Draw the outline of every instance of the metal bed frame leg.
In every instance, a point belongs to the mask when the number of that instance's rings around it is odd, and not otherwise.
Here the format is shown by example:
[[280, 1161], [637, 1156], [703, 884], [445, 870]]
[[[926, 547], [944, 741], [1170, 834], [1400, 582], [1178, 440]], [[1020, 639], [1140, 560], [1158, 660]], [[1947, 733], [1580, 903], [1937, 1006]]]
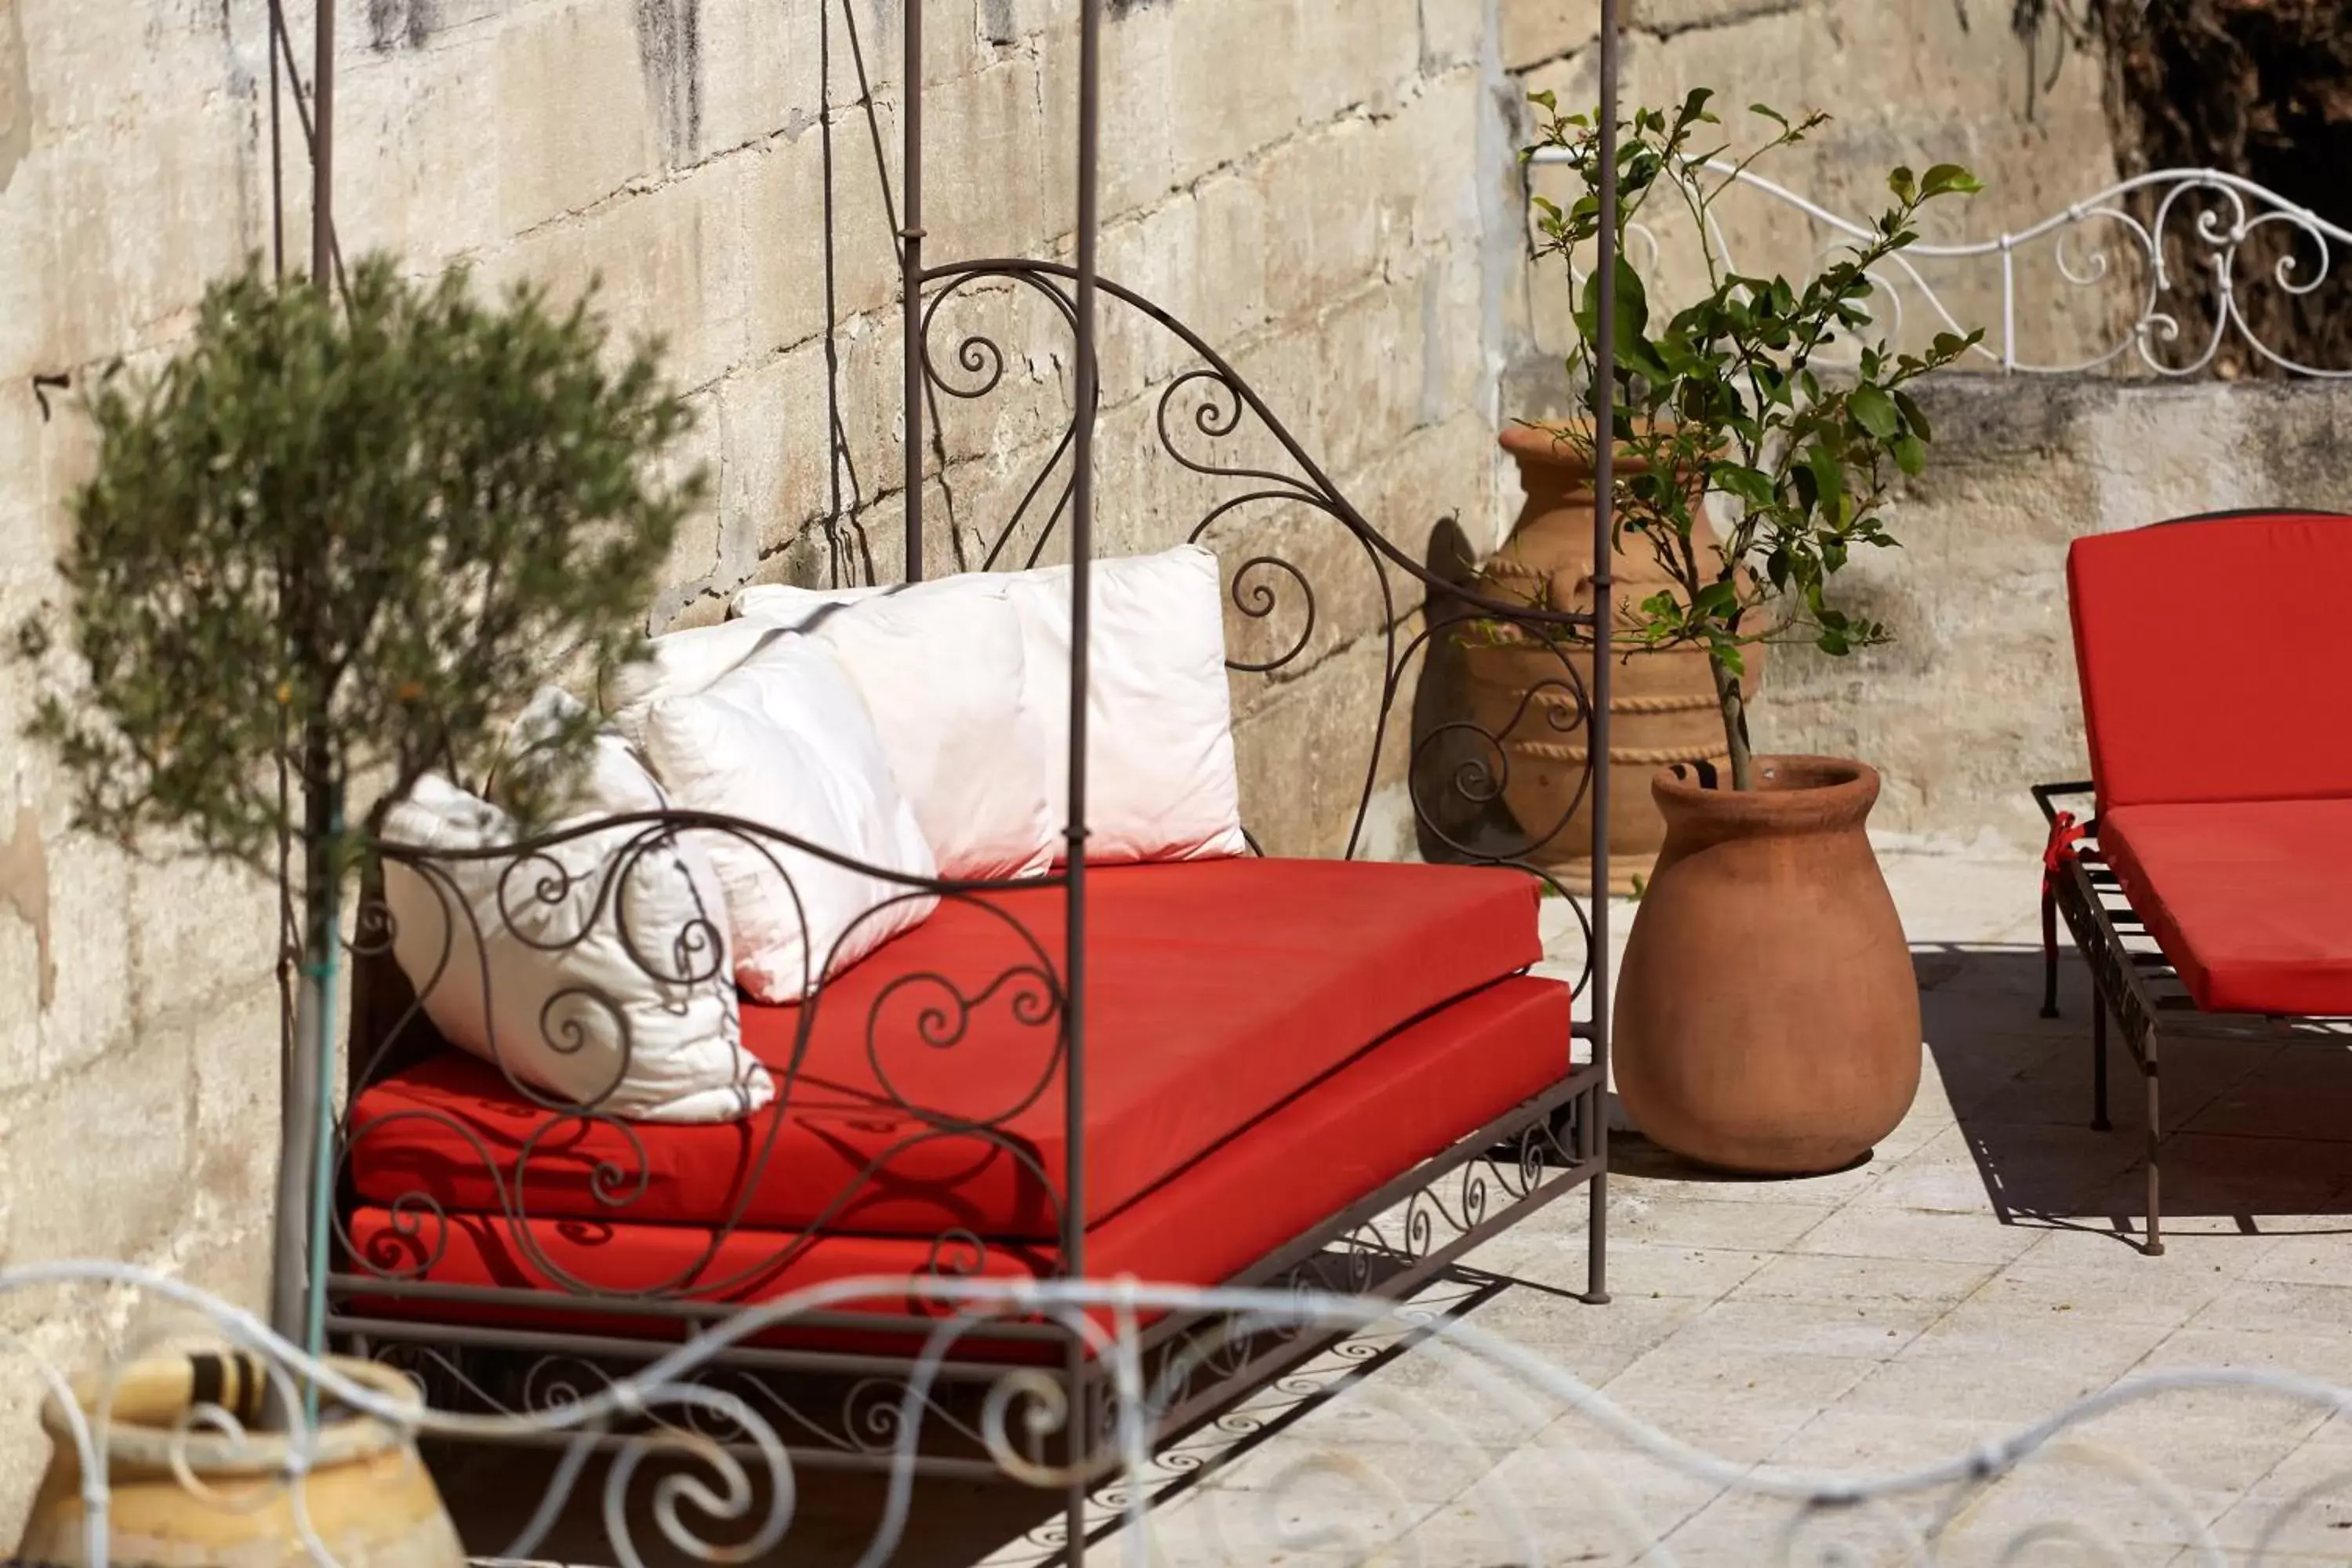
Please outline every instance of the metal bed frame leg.
[[1607, 1090], [1605, 1079], [1592, 1092], [1591, 1114], [1592, 1118], [1591, 1147], [1597, 1152], [1601, 1163], [1589, 1183], [1591, 1209], [1588, 1228], [1588, 1289], [1583, 1300], [1588, 1305], [1605, 1306], [1611, 1301], [1607, 1280]]
[[1064, 1501], [1066, 1539], [1063, 1560], [1068, 1568], [1083, 1568], [1087, 1555], [1087, 1510], [1095, 1426], [1084, 1344], [1075, 1340], [1068, 1352], [1066, 1373], [1068, 1436], [1065, 1450], [1070, 1468]]
[[2156, 1036], [2151, 1033], [2147, 1042], [2142, 1068], [2146, 1087], [2147, 1120], [2146, 1154], [2147, 1176], [2147, 1237], [2143, 1251], [2148, 1257], [2161, 1257], [2165, 1252], [2160, 1226], [2160, 1135], [2158, 1054]]
[[2042, 902], [2042, 927], [2044, 963], [2044, 996], [2040, 1016], [2044, 1019], [2058, 1019], [2061, 1016], [2058, 1001], [2058, 975], [2059, 955], [2057, 934], [2057, 895], [2053, 881], [2046, 877]]
[[2103, 1132], [2112, 1131], [2109, 1110], [2108, 1010], [2104, 996], [2095, 995], [2095, 1012], [2093, 1039], [2094, 1115], [2091, 1123], [2092, 1130]]

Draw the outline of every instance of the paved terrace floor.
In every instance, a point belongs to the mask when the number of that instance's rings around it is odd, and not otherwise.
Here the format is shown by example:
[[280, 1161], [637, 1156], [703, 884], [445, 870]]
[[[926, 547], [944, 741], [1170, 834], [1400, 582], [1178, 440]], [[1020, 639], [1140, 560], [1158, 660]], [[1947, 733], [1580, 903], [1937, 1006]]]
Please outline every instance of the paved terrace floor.
[[[2168, 1256], [2137, 1251], [2144, 1119], [2137, 1079], [2117, 1042], [2114, 1132], [2089, 1131], [2088, 982], [2069, 952], [2059, 1022], [2042, 1021], [2034, 865], [1899, 855], [1887, 861], [1923, 984], [1927, 1055], [1916, 1109], [1866, 1164], [1817, 1180], [1748, 1182], [1706, 1178], [1635, 1139], [1621, 1139], [1612, 1201], [1612, 1306], [1582, 1306], [1585, 1204], [1572, 1196], [1475, 1253], [1455, 1301], [1470, 1321], [1544, 1356], [1671, 1436], [1762, 1475], [1893, 1472], [1962, 1456], [2122, 1380], [2172, 1368], [2283, 1369], [2352, 1386], [2352, 1065], [2337, 1043], [2278, 1038], [2167, 1045]], [[1508, 1412], [1423, 1349], [1380, 1361], [1332, 1396], [1268, 1412], [1275, 1428], [1234, 1451], [1215, 1433], [1195, 1447], [1209, 1467], [1153, 1510], [1155, 1562], [1407, 1563], [1478, 1568], [1522, 1563], [1747, 1564], [1772, 1562], [1795, 1510], [1681, 1473], [1573, 1413]], [[1905, 1555], [1903, 1526], [1861, 1510], [1814, 1518], [1786, 1562], [2082, 1564], [2352, 1560], [2352, 1430], [2325, 1412], [2272, 1394], [2202, 1391], [2120, 1410], [1991, 1489], [1915, 1499], [1899, 1511], [1916, 1529], [1958, 1506], [1931, 1554]], [[1003, 1546], [1019, 1516], [971, 1495], [926, 1489], [908, 1557], [928, 1563], [1038, 1561], [1034, 1541]], [[860, 1542], [873, 1494], [846, 1485], [812, 1497], [799, 1545]], [[2321, 1493], [2252, 1554], [2283, 1504], [2313, 1486]], [[1543, 1548], [1533, 1559], [1510, 1528], [1513, 1510]], [[2201, 1529], [2223, 1549], [2218, 1560], [2188, 1550]], [[1613, 1518], [1595, 1482], [1605, 1481], [1626, 1514]], [[2100, 1531], [2111, 1554], [2067, 1537]], [[1095, 1558], [1123, 1561], [1117, 1536]]]

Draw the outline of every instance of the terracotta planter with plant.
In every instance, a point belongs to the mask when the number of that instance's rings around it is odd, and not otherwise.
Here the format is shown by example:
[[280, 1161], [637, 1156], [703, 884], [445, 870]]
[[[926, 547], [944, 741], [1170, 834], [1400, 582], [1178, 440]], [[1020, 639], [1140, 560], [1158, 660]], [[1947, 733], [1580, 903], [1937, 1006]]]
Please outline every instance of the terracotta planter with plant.
[[[1908, 386], [1969, 353], [1978, 337], [1941, 334], [1922, 353], [1901, 352], [1876, 338], [1870, 311], [1874, 270], [1915, 243], [1921, 209], [1979, 185], [1957, 164], [1889, 175], [1894, 202], [1872, 232], [1809, 279], [1741, 276], [1702, 245], [1708, 286], [1694, 303], [1654, 317], [1642, 279], [1625, 261], [1627, 235], [1657, 200], [1707, 234], [1712, 204], [1728, 185], [1706, 90], [1672, 110], [1638, 110], [1619, 141], [1612, 399], [1616, 447], [1627, 456], [1613, 495], [1621, 550], [1647, 553], [1669, 585], [1640, 601], [1625, 637], [1634, 649], [1692, 649], [1706, 658], [1727, 764], [1659, 772], [1651, 787], [1666, 837], [1632, 929], [1615, 1001], [1615, 1083], [1630, 1118], [1658, 1144], [1708, 1165], [1759, 1173], [1818, 1173], [1863, 1157], [1900, 1121], [1916, 1093], [1922, 1049], [1916, 987], [1900, 921], [1864, 831], [1878, 777], [1861, 762], [1756, 756], [1748, 722], [1759, 648], [1804, 642], [1835, 657], [1887, 640], [1888, 629], [1832, 602], [1832, 581], [1856, 550], [1893, 546], [1882, 509], [1895, 475], [1923, 470], [1931, 430]], [[1544, 94], [1540, 145], [1563, 151], [1588, 194], [1567, 209], [1541, 202], [1542, 252], [1574, 264], [1599, 237], [1601, 138], [1592, 116], [1562, 114]], [[1592, 391], [1601, 338], [1596, 281], [1581, 270], [1570, 371]], [[1805, 140], [1825, 117], [1793, 121], [1759, 106], [1770, 133], [1737, 167]], [[1588, 456], [1597, 448], [1593, 417], [1563, 427]], [[1709, 495], [1721, 539], [1707, 537]]]
[[[88, 1378], [73, 1386], [74, 1409], [52, 1396], [42, 1410], [53, 1456], [36, 1494], [19, 1553], [23, 1560], [75, 1568], [97, 1562], [247, 1568], [308, 1568], [323, 1548], [326, 1561], [381, 1568], [462, 1568], [467, 1558], [407, 1426], [368, 1415], [332, 1415], [301, 1437], [208, 1426], [207, 1406], [250, 1428], [262, 1421], [268, 1376], [261, 1362], [245, 1355], [199, 1355], [134, 1361], [110, 1379]], [[337, 1360], [335, 1373], [409, 1413], [423, 1408], [417, 1389], [404, 1374], [371, 1361]], [[106, 1508], [99, 1539], [93, 1542], [80, 1437], [85, 1433], [105, 1467]]]
[[[1590, 651], [1572, 645], [1558, 649], [1506, 623], [1492, 620], [1465, 644], [1463, 664], [1472, 721], [1501, 747], [1501, 792], [1506, 807], [1530, 846], [1523, 857], [1574, 887], [1590, 884], [1592, 800], [1576, 689], [1593, 689]], [[1700, 762], [1728, 767], [1714, 683], [1704, 650], [1692, 646], [1636, 647], [1612, 673], [1611, 767], [1614, 774], [1609, 829], [1611, 891], [1628, 895], [1644, 886], [1665, 837], [1665, 821], [1649, 794], [1649, 777], [1659, 766]], [[1491, 596], [1589, 613], [1596, 600], [1593, 522], [1596, 497], [1589, 446], [1580, 447], [1570, 430], [1529, 423], [1505, 430], [1500, 443], [1517, 463], [1525, 502], [1510, 538], [1481, 571], [1481, 588]], [[1619, 625], [1637, 627], [1643, 601], [1677, 587], [1639, 544], [1617, 552], [1612, 583]], [[1694, 542], [1703, 551], [1717, 547], [1702, 504], [1696, 516]], [[1640, 453], [1621, 445], [1619, 473], [1640, 468]], [[1760, 678], [1760, 658], [1750, 658], [1749, 686]], [[1564, 679], [1562, 658], [1575, 675]]]

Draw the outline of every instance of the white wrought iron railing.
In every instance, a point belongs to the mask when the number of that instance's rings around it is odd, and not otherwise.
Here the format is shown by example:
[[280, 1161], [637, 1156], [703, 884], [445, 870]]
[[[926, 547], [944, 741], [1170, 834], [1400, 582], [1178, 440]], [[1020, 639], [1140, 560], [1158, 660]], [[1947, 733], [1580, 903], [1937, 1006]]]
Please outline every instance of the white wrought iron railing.
[[[2263, 340], [2246, 305], [2252, 289], [2269, 289], [2290, 300], [2313, 299], [2341, 267], [2352, 271], [2352, 232], [2252, 180], [2217, 169], [2179, 167], [2122, 180], [2025, 227], [1981, 241], [1916, 244], [1873, 274], [1887, 301], [1886, 336], [1899, 339], [1907, 310], [1916, 303], [1950, 331], [1989, 329], [1975, 353], [1985, 366], [2015, 374], [2076, 374], [2137, 363], [2154, 375], [2189, 379], [2209, 372], [2231, 342], [2293, 376], [2352, 380], [2352, 304], [2331, 341], [2344, 352], [2341, 363], [2309, 363]], [[2112, 342], [2082, 358], [2040, 361], [2021, 350], [2021, 263], [2044, 247], [2062, 285], [2084, 291], [2087, 303], [2115, 316]], [[1828, 246], [1872, 236], [1872, 227], [1769, 179], [1715, 159], [1702, 166], [1801, 215], [1824, 232]], [[1962, 321], [1920, 264], [1973, 262], [1998, 267], [1999, 324]], [[2244, 257], [2252, 240], [2275, 232], [2290, 241], [2249, 277]], [[1739, 269], [1721, 223], [1711, 218], [1706, 241], [1722, 268]], [[1635, 265], [1655, 269], [1662, 248], [1656, 233], [1636, 223], [1631, 237], [1643, 249]], [[2191, 297], [2209, 323], [2202, 343], [2189, 342], [2184, 321]], [[1561, 165], [1568, 154], [1548, 148], [1531, 155], [1538, 167]]]
[[[1570, 1561], [1750, 1563], [2026, 1562], [2064, 1546], [2084, 1562], [2135, 1562], [2158, 1543], [2164, 1560], [2211, 1567], [2295, 1561], [2328, 1533], [2352, 1482], [2352, 1450], [2290, 1489], [2242, 1489], [2247, 1508], [2220, 1530], [2212, 1477], [2172, 1478], [2098, 1427], [2105, 1418], [2139, 1414], [2138, 1432], [2163, 1436], [2183, 1403], [2223, 1392], [2297, 1404], [2318, 1418], [2352, 1412], [2352, 1389], [2273, 1371], [2181, 1371], [2132, 1379], [2001, 1437], [1908, 1469], [1879, 1474], [1815, 1474], [1728, 1459], [1672, 1437], [1556, 1364], [1444, 1308], [1287, 1291], [1211, 1290], [1118, 1282], [1036, 1283], [911, 1279], [842, 1280], [734, 1317], [627, 1375], [573, 1386], [541, 1407], [472, 1415], [402, 1402], [311, 1360], [251, 1315], [177, 1280], [123, 1264], [70, 1261], [0, 1272], [0, 1298], [39, 1289], [132, 1290], [178, 1310], [292, 1385], [314, 1380], [341, 1408], [418, 1436], [572, 1443], [638, 1429], [596, 1483], [568, 1460], [502, 1560], [531, 1560], [567, 1510], [602, 1517], [623, 1568], [643, 1563], [626, 1492], [649, 1457], [672, 1465], [651, 1511], [665, 1550], [711, 1562], [759, 1561], [791, 1543], [803, 1491], [786, 1440], [752, 1400], [703, 1377], [718, 1352], [846, 1303], [887, 1295], [935, 1306], [932, 1348], [898, 1390], [895, 1418], [873, 1425], [875, 1452], [895, 1460], [862, 1565], [895, 1560], [918, 1505], [911, 1464], [932, 1415], [933, 1383], [961, 1325], [1011, 1315], [1060, 1323], [1106, 1361], [1116, 1397], [1098, 1430], [1118, 1472], [1101, 1552], [1139, 1567], [1169, 1560], [1267, 1561], [1279, 1552], [1322, 1562], [1423, 1562], [1442, 1544], [1412, 1538], [1477, 1511], [1486, 1560], [1537, 1564], [1563, 1558], [1562, 1504], [1612, 1531], [1611, 1549], [1568, 1548]], [[1294, 1332], [1341, 1341], [1334, 1406], [1370, 1405], [1405, 1422], [1409, 1441], [1352, 1442], [1367, 1426], [1357, 1418], [1283, 1431], [1275, 1481], [1244, 1488], [1206, 1522], [1214, 1540], [1170, 1541], [1171, 1531], [1202, 1528], [1201, 1510], [1154, 1508], [1151, 1417], [1177, 1368], [1142, 1354], [1139, 1325], [1170, 1312], [1224, 1320], [1236, 1333]], [[1067, 1420], [1058, 1382], [1047, 1370], [1010, 1366], [988, 1392], [972, 1432], [1007, 1480], [1061, 1493], [1072, 1478], [1038, 1457], [1038, 1439]], [[1731, 1556], [1710, 1555], [1644, 1513], [1661, 1489], [1623, 1485], [1631, 1466], [1645, 1464], [1751, 1510]], [[87, 1562], [105, 1563], [109, 1542], [104, 1426], [76, 1413], [70, 1438], [86, 1458]], [[1456, 1447], [1475, 1454], [1480, 1475], [1444, 1510], [1394, 1507]], [[2116, 1486], [2029, 1486], [2006, 1508], [1987, 1508], [1988, 1496], [2035, 1464], [2081, 1463]], [[1422, 1375], [1363, 1378], [1348, 1344], [1394, 1333]], [[213, 1446], [241, 1430], [226, 1409], [197, 1405], [173, 1439]], [[297, 1495], [312, 1457], [296, 1400], [281, 1483]], [[1360, 1494], [1302, 1506], [1299, 1491], [1336, 1479]], [[36, 1356], [37, 1377], [63, 1395], [65, 1377]], [[0, 1375], [21, 1375], [0, 1337]], [[1498, 1443], [1536, 1463], [1496, 1462]], [[1380, 1450], [1412, 1474], [1382, 1476]], [[331, 1564], [325, 1542], [310, 1533], [310, 1555]], [[234, 1506], [259, 1506], [248, 1481]], [[174, 1460], [191, 1490], [204, 1481]]]

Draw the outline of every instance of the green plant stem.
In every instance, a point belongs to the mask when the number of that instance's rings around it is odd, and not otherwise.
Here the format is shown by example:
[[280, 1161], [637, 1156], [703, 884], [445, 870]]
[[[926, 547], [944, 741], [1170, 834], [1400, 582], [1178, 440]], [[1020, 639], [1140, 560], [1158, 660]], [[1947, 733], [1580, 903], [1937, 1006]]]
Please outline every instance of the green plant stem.
[[1754, 761], [1749, 739], [1742, 678], [1717, 658], [1710, 658], [1709, 664], [1716, 686], [1726, 734], [1733, 789], [1744, 792], [1754, 787]]

